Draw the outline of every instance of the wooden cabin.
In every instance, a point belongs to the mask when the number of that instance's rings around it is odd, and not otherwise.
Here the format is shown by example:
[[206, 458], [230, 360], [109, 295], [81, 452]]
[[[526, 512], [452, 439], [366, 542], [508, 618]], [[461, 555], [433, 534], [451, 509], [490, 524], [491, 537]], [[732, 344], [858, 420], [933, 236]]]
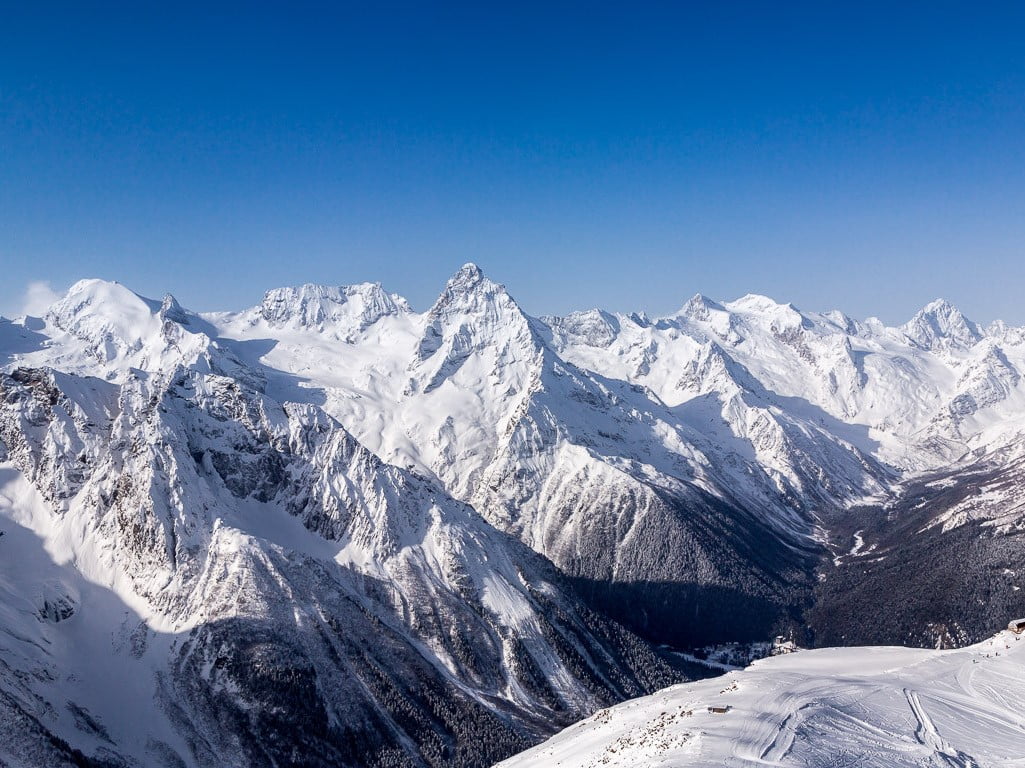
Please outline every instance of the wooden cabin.
[[1008, 630], [1018, 635], [1025, 633], [1025, 618], [1011, 620], [1008, 625]]
[[720, 705], [716, 706], [708, 706], [708, 713], [719, 714], [723, 714], [727, 713], [731, 710], [731, 706], [727, 705]]
[[769, 652], [769, 656], [776, 656], [795, 652], [800, 649], [792, 639], [787, 639], [780, 634], [773, 639]]

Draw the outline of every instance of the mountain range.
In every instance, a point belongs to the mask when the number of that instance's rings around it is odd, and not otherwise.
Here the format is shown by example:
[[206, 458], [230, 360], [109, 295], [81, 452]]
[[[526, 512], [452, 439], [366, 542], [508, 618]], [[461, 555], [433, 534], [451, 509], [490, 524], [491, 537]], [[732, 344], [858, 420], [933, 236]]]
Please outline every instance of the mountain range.
[[425, 313], [376, 284], [282, 287], [243, 312], [194, 313], [169, 296], [153, 301], [112, 282], [83, 279], [39, 318], [0, 319], [0, 714], [0, 763], [13, 765], [180, 766], [488, 766], [609, 705], [707, 674], [673, 651], [790, 633], [803, 645], [887, 644], [961, 646], [984, 640], [1025, 608], [1019, 572], [1025, 549], [1025, 505], [1019, 491], [1025, 466], [1025, 329], [973, 323], [946, 301], [932, 302], [901, 327], [806, 311], [756, 295], [723, 304], [697, 295], [666, 318], [590, 310], [561, 317], [531, 317], [500, 284], [469, 263], [457, 272]]

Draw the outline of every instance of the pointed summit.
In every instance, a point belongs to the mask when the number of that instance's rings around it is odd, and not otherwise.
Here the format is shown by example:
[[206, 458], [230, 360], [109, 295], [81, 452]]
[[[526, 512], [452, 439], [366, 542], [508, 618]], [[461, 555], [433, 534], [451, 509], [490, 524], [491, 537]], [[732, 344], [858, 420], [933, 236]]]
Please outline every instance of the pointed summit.
[[725, 307], [700, 293], [697, 293], [688, 300], [678, 312], [676, 316], [685, 317], [696, 320], [708, 320], [711, 311], [725, 311]]
[[160, 316], [164, 319], [183, 325], [189, 324], [188, 312], [184, 309], [173, 295], [168, 292], [163, 298], [159, 312]]
[[496, 304], [518, 309], [514, 301], [504, 286], [489, 279], [475, 263], [467, 262], [447, 281], [445, 288], [428, 313], [431, 318], [454, 311], [476, 313], [483, 311], [493, 314]]
[[450, 278], [449, 285], [474, 285], [486, 279], [482, 270], [474, 262], [467, 262]]
[[916, 315], [934, 315], [938, 316], [961, 315], [960, 310], [946, 299], [941, 298], [937, 298], [925, 305]]
[[493, 294], [505, 292], [504, 286], [492, 282], [476, 264], [468, 262], [449, 278], [443, 291], [432, 309], [445, 306], [456, 301], [459, 297], [482, 293]]
[[929, 303], [901, 328], [905, 334], [920, 346], [926, 349], [932, 349], [938, 346], [970, 347], [982, 339], [983, 335], [978, 325], [966, 318], [960, 310], [944, 299], [938, 299]]
[[416, 349], [413, 365], [418, 367], [431, 358], [437, 358], [423, 385], [428, 392], [454, 372], [472, 355], [488, 350], [502, 357], [510, 355], [524, 359], [533, 358], [542, 344], [533, 327], [535, 322], [525, 314], [501, 284], [493, 282], [475, 264], [467, 263], [449, 279], [444, 290], [426, 315], [424, 329]]

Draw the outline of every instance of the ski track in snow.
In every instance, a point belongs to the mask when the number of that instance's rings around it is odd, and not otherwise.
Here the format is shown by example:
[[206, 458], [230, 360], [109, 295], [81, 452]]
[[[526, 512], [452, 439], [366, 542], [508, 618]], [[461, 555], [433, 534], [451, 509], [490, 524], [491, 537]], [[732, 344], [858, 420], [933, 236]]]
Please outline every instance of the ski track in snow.
[[[1025, 676], [1025, 640], [1003, 631], [991, 639], [967, 648], [943, 651], [889, 647], [838, 648], [809, 651], [760, 660], [741, 672], [680, 686], [606, 710], [601, 718], [581, 722], [536, 748], [500, 764], [501, 768], [582, 768], [586, 766], [675, 766], [679, 768], [751, 768], [758, 766], [833, 768], [1004, 768], [1025, 766], [1025, 720], [1020, 702], [1020, 688]], [[663, 723], [661, 744], [671, 744], [671, 737], [688, 736], [684, 746], [643, 754], [623, 741], [623, 733], [637, 733]], [[693, 716], [664, 723], [665, 714], [680, 708], [692, 711]], [[708, 705], [731, 705], [727, 714], [709, 714]]]
[[975, 768], [978, 764], [972, 757], [954, 749], [942, 739], [936, 727], [922, 703], [920, 696], [916, 691], [905, 689], [904, 692], [918, 725], [915, 734], [918, 741], [933, 751], [940, 765], [950, 766], [950, 768]]

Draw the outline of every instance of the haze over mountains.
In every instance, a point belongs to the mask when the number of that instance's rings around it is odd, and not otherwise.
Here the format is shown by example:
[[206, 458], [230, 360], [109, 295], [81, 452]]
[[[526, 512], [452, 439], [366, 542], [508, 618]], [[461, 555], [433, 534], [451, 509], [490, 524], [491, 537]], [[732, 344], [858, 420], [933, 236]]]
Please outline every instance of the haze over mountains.
[[375, 284], [281, 287], [244, 312], [194, 314], [172, 298], [144, 299], [117, 283], [81, 280], [42, 317], [0, 321], [0, 633], [0, 711], [11, 727], [0, 734], [0, 762], [60, 765], [489, 765], [604, 707], [701, 674], [666, 651], [792, 632], [803, 645], [879, 644], [962, 645], [984, 639], [1025, 609], [1022, 590], [1025, 329], [973, 323], [947, 302], [933, 302], [898, 329], [833, 313], [811, 314], [757, 295], [722, 304], [698, 295], [663, 319], [590, 310], [563, 317], [528, 317], [504, 287], [469, 263], [456, 273], [426, 313]]

